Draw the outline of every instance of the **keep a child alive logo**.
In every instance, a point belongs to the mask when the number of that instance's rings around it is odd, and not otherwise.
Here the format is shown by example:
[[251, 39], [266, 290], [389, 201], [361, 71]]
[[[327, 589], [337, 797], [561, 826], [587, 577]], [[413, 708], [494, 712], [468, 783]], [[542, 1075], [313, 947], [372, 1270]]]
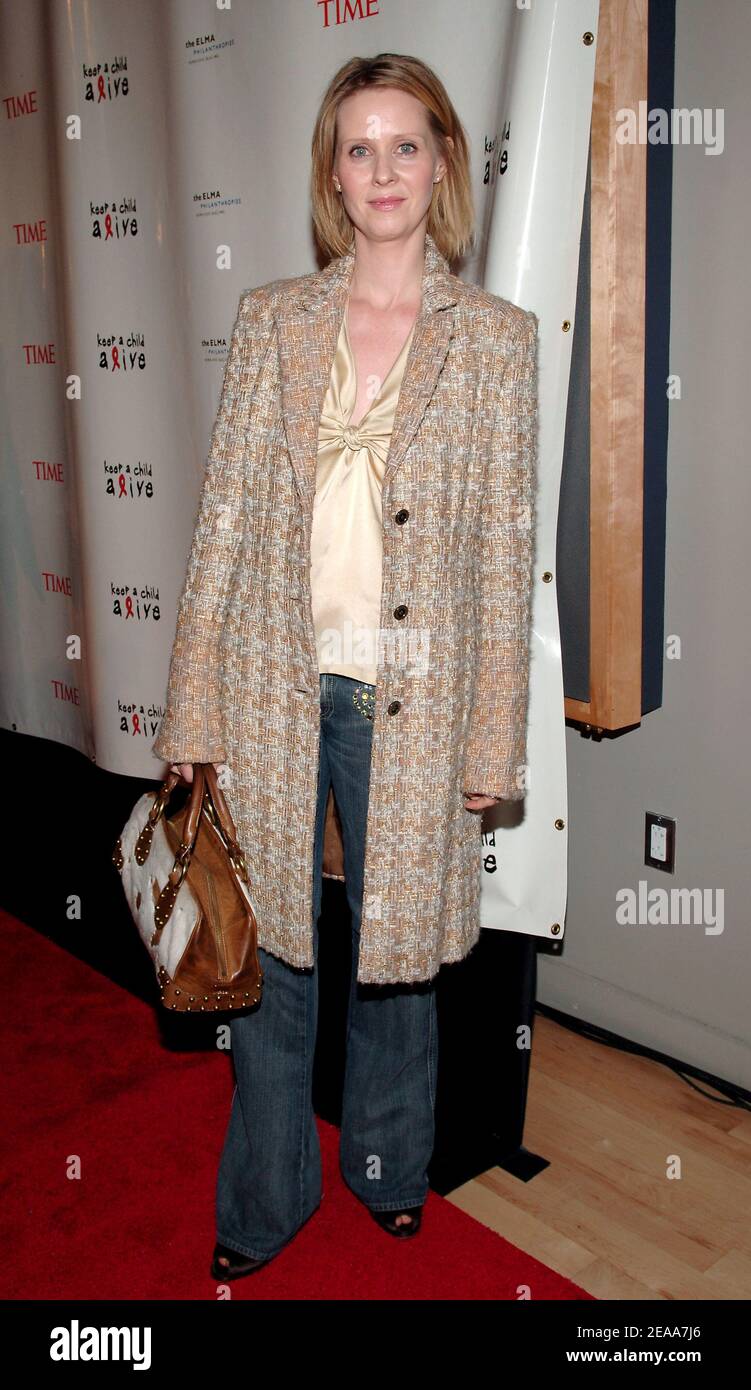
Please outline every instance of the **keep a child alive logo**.
[[127, 334], [118, 333], [106, 334], [97, 333], [97, 345], [99, 349], [98, 365], [100, 369], [121, 376], [126, 373], [136, 371], [145, 371], [147, 363], [145, 341], [145, 334], [134, 330]]
[[127, 72], [127, 59], [123, 56], [113, 58], [110, 62], [81, 65], [84, 81], [84, 99], [97, 105], [105, 101], [111, 101], [127, 96], [129, 92]]
[[118, 698], [117, 704], [118, 724], [120, 732], [131, 737], [140, 737], [152, 744], [155, 738], [164, 714], [164, 706], [156, 702], [147, 708], [141, 701], [128, 702]]
[[138, 235], [137, 206], [135, 196], [124, 196], [119, 199], [94, 201], [90, 199], [89, 208], [89, 215], [91, 219], [91, 238], [105, 243], [135, 240]]
[[158, 586], [146, 584], [139, 586], [122, 583], [118, 584], [113, 580], [110, 584], [113, 616], [127, 623], [136, 622], [158, 622], [161, 617]]
[[138, 500], [154, 498], [153, 465], [140, 459], [134, 465], [111, 462], [104, 459], [105, 487], [106, 495], [117, 500]]

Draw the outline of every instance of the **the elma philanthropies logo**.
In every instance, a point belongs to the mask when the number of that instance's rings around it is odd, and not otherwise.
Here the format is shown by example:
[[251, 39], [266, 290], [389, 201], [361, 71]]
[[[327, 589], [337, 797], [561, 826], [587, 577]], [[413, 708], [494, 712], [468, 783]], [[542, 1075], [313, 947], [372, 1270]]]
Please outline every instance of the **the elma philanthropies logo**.
[[73, 1318], [69, 1327], [57, 1326], [51, 1329], [50, 1359], [54, 1361], [115, 1361], [132, 1362], [134, 1370], [151, 1369], [151, 1327], [97, 1327], [86, 1325], [80, 1327], [78, 1320]]

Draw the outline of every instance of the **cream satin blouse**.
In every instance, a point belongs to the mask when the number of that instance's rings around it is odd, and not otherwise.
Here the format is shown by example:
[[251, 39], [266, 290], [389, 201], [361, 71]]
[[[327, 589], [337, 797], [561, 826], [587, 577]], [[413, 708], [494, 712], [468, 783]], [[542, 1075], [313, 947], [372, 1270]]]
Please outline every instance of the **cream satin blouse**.
[[382, 569], [382, 482], [397, 402], [414, 326], [377, 394], [356, 429], [348, 427], [356, 402], [356, 368], [350, 344], [345, 309], [319, 427], [315, 494], [311, 536], [311, 582], [312, 608], [320, 672], [336, 672], [366, 683], [376, 684]]

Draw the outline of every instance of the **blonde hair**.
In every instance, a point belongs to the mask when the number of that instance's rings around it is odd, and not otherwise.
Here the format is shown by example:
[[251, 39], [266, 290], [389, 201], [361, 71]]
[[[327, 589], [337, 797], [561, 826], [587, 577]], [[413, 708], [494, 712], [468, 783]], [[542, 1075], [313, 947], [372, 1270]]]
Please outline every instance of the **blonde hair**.
[[[353, 58], [340, 68], [329, 84], [320, 106], [312, 139], [311, 203], [316, 236], [321, 246], [331, 257], [343, 255], [354, 248], [354, 228], [331, 181], [336, 150], [338, 108], [344, 99], [358, 91], [371, 87], [390, 87], [404, 91], [420, 100], [427, 109], [429, 127], [447, 167], [445, 177], [433, 186], [433, 195], [425, 228], [449, 262], [461, 258], [472, 245], [474, 233], [474, 214], [469, 167], [469, 149], [466, 134], [443, 84], [431, 68], [417, 58], [404, 54], [381, 53], [372, 58]], [[453, 141], [453, 149], [445, 142], [448, 135]]]

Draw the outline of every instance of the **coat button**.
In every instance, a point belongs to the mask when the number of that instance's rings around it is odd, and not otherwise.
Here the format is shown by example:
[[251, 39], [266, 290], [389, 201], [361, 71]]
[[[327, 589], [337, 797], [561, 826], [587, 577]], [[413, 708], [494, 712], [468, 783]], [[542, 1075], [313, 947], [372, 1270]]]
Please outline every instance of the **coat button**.
[[395, 515], [395, 520], [398, 525], [404, 525], [409, 516], [409, 510], [405, 508], [401, 508]]
[[399, 604], [394, 610], [394, 617], [398, 619], [403, 619], [407, 615], [408, 611], [408, 606], [404, 604]]
[[388, 706], [387, 712], [391, 715], [395, 715], [401, 707], [401, 702], [397, 700], [393, 700]]

